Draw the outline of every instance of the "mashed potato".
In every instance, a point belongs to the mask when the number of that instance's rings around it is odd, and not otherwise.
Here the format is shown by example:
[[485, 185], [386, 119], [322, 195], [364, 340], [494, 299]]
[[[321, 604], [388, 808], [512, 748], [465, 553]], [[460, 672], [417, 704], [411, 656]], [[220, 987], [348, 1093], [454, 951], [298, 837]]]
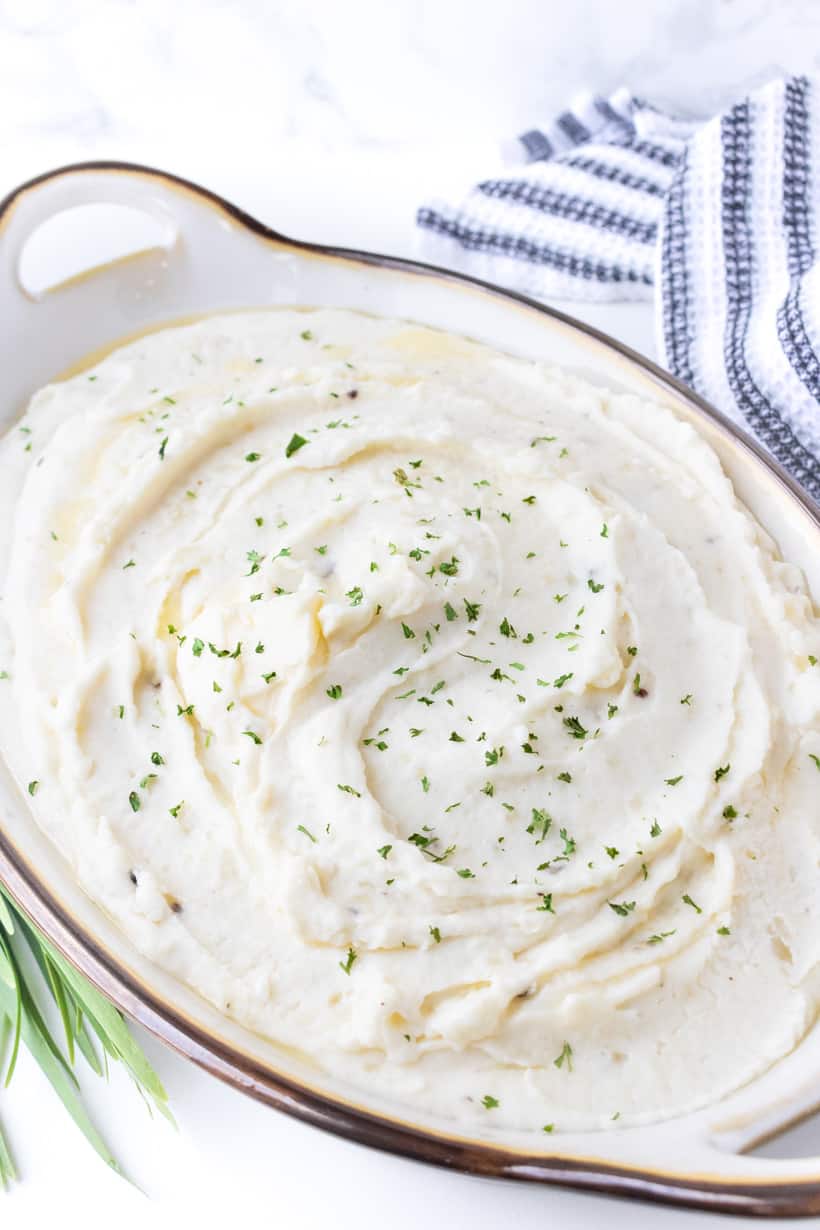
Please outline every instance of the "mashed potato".
[[469, 1126], [588, 1129], [677, 1115], [737, 1088], [795, 1047], [815, 1018], [820, 994], [820, 631], [798, 573], [775, 559], [770, 542], [740, 505], [709, 446], [666, 409], [432, 330], [346, 312], [273, 310], [216, 317], [154, 334], [117, 350], [92, 370], [41, 390], [1, 444], [0, 747], [38, 821], [70, 860], [81, 883], [139, 949], [243, 1024], [369, 1091]]

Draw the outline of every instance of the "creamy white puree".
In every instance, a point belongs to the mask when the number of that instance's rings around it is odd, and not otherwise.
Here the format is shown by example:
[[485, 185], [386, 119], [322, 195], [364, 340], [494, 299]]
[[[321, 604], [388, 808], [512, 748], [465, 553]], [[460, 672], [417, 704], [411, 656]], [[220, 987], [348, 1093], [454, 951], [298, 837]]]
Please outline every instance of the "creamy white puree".
[[431, 330], [342, 311], [280, 311], [222, 316], [151, 335], [117, 350], [91, 370], [41, 390], [0, 446], [2, 749], [37, 820], [72, 862], [81, 884], [141, 950], [237, 1020], [363, 1089], [472, 1127], [587, 1129], [675, 1115], [731, 1092], [793, 1049], [816, 1017], [819, 989], [820, 631], [798, 572], [775, 559], [771, 543], [739, 504], [710, 447], [666, 409]]

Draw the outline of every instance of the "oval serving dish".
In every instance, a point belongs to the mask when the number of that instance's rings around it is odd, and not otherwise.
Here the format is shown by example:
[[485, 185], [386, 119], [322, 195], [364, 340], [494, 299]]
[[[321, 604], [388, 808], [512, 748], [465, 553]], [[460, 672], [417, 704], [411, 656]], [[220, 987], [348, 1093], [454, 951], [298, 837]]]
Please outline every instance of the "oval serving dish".
[[[24, 184], [0, 203], [0, 355], [3, 374], [0, 427], [9, 426], [34, 391], [92, 354], [98, 356], [124, 338], [193, 316], [256, 306], [336, 306], [404, 318], [472, 337], [511, 354], [553, 361], [607, 387], [627, 390], [667, 405], [695, 427], [717, 452], [739, 496], [776, 541], [783, 556], [803, 570], [816, 603], [820, 606], [820, 511], [756, 443], [680, 383], [621, 344], [536, 302], [463, 276], [412, 261], [291, 241], [204, 189], [157, 170], [118, 163], [88, 163], [57, 170]], [[705, 1110], [666, 1123], [599, 1133], [568, 1133], [538, 1140], [529, 1135], [487, 1130], [479, 1139], [451, 1133], [444, 1122], [406, 1117], [400, 1106], [363, 1095], [241, 1027], [139, 955], [76, 884], [66, 863], [35, 824], [18, 789], [0, 763], [0, 876], [18, 902], [71, 961], [125, 1012], [203, 1068], [280, 1110], [361, 1143], [474, 1174], [539, 1181], [722, 1211], [781, 1216], [820, 1214], [820, 1157], [785, 1160], [745, 1156], [744, 1151], [820, 1105], [820, 1024], [816, 1024], [797, 1049], [755, 1082]], [[129, 206], [153, 216], [168, 239], [162, 246], [104, 265], [34, 298], [21, 287], [20, 257], [33, 231], [53, 216], [76, 206], [103, 202]]]

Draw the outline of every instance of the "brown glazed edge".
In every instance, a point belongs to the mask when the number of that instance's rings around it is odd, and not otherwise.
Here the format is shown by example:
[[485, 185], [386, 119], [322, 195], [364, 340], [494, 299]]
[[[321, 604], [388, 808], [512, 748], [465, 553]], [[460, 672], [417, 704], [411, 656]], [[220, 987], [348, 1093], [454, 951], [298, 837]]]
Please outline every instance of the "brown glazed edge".
[[[364, 1145], [478, 1177], [529, 1180], [607, 1195], [724, 1213], [764, 1217], [805, 1217], [820, 1214], [820, 1174], [803, 1180], [723, 1181], [710, 1175], [697, 1176], [614, 1165], [591, 1159], [532, 1154], [451, 1138], [382, 1116], [320, 1093], [286, 1077], [189, 1022], [175, 1008], [144, 987], [60, 905], [0, 828], [0, 878], [19, 905], [64, 955], [122, 1011], [182, 1055], [235, 1088], [306, 1123]], [[452, 281], [535, 310], [604, 345], [639, 368], [660, 385], [675, 392], [765, 466], [820, 529], [820, 508], [758, 443], [686, 385], [631, 348], [596, 329], [524, 295], [469, 276], [418, 261], [291, 239], [273, 230], [213, 192], [176, 175], [150, 167], [118, 161], [92, 161], [62, 166], [26, 181], [0, 201], [0, 229], [17, 200], [36, 186], [67, 174], [110, 171], [161, 180], [200, 198], [262, 238], [303, 252]]]

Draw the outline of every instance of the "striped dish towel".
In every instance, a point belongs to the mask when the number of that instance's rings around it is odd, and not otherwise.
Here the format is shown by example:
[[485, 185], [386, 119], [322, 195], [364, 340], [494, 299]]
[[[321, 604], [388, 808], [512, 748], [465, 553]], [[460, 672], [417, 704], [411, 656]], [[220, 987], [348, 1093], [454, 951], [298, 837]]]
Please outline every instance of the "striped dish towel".
[[536, 297], [599, 300], [654, 299], [660, 362], [753, 433], [820, 503], [820, 244], [816, 211], [820, 204], [820, 85], [803, 77], [774, 81], [714, 119], [695, 121], [669, 116], [621, 90], [607, 99], [586, 95], [548, 126], [527, 131], [507, 151], [503, 174], [478, 184], [459, 207], [433, 201], [416, 214], [428, 258]]

